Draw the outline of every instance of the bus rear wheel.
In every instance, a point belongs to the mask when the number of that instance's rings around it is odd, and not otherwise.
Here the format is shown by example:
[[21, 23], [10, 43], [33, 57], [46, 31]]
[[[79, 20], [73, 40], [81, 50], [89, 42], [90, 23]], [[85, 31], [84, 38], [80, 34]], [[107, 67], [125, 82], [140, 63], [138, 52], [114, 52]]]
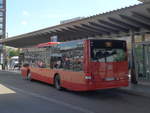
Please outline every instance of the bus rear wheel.
[[56, 75], [54, 79], [54, 85], [57, 90], [61, 90], [62, 89], [61, 84], [61, 80], [59, 75]]

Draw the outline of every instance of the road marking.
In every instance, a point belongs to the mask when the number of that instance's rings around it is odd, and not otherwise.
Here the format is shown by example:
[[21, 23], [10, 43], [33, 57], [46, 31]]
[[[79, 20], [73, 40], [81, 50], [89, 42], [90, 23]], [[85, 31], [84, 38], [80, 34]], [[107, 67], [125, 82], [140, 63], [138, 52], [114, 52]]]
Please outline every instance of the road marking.
[[7, 84], [4, 85], [7, 86], [13, 90], [18, 91], [18, 92], [26, 94], [34, 97], [49, 101], [50, 102], [51, 102], [61, 105], [65, 106], [78, 111], [85, 113], [96, 113], [87, 109], [82, 108], [74, 105], [69, 104], [65, 102], [61, 101], [51, 98], [44, 96], [34, 93], [27, 91], [14, 87]]
[[9, 88], [8, 88], [5, 86], [1, 84], [0, 85], [0, 95], [3, 94], [7, 94], [16, 93], [16, 92], [12, 90]]

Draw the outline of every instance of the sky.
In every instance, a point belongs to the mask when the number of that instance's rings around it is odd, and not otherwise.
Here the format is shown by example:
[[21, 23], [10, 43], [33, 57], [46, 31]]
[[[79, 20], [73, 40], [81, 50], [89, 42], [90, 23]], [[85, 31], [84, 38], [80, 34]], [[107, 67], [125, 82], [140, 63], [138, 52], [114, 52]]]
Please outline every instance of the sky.
[[87, 17], [98, 14], [122, 8], [140, 3], [136, 0], [7, 0], [7, 18], [6, 22], [7, 25], [6, 30], [7, 28], [8, 37], [10, 37], [30, 32], [44, 28], [52, 26], [57, 25], [61, 22], [60, 21], [69, 19], [77, 17]]

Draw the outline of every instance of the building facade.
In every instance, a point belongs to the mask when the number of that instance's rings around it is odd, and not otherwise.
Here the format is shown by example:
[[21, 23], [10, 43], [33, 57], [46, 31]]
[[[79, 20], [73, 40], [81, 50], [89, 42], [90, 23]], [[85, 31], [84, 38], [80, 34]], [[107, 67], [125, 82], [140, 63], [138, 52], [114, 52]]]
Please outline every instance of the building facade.
[[6, 24], [6, 0], [0, 0], [0, 39], [1, 39], [5, 38]]
[[[0, 0], [0, 40], [5, 38], [6, 32], [6, 0]], [[2, 53], [4, 53], [3, 48], [3, 46], [4, 45], [0, 44], [0, 64], [3, 64], [4, 59], [3, 58], [4, 54]]]

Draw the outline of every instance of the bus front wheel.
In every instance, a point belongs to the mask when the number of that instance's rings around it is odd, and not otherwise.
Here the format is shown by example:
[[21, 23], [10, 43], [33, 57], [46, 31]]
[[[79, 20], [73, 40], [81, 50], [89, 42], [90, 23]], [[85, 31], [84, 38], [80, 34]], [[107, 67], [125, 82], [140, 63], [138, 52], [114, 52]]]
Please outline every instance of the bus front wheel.
[[61, 84], [61, 80], [59, 75], [56, 75], [54, 79], [54, 85], [57, 90], [61, 90], [62, 89]]

